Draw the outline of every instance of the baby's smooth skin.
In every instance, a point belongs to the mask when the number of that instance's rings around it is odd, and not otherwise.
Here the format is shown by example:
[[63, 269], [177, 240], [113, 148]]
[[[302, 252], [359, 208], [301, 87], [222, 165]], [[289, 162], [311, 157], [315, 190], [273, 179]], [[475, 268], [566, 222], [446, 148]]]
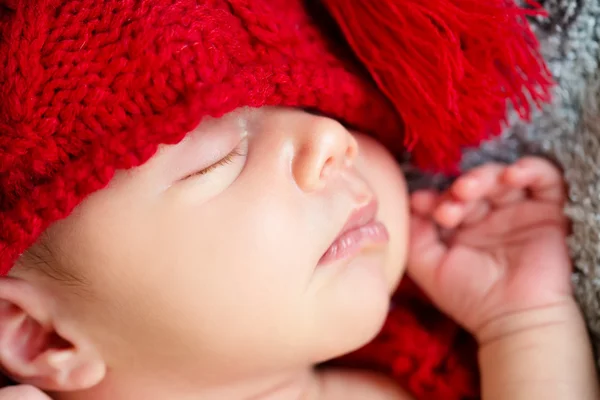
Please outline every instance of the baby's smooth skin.
[[[390, 296], [408, 264], [410, 274], [443, 310], [465, 326], [479, 340], [484, 399], [596, 399], [598, 394], [590, 348], [582, 318], [571, 295], [569, 280], [570, 265], [565, 244], [567, 225], [562, 213], [564, 193], [560, 174], [547, 161], [526, 158], [513, 166], [486, 165], [460, 178], [447, 193], [419, 192], [409, 201], [404, 179], [394, 159], [374, 140], [351, 133], [335, 121], [295, 109], [263, 108], [238, 110], [219, 119], [206, 120], [180, 144], [165, 147], [145, 166], [117, 175], [108, 188], [89, 197], [69, 218], [54, 225], [0, 286], [0, 365], [20, 382], [46, 390], [53, 399], [240, 400], [398, 400], [410, 398], [394, 382], [374, 374], [336, 370], [315, 373], [314, 365], [360, 348], [378, 333], [387, 315]], [[336, 241], [350, 220], [364, 227], [341, 247]], [[17, 390], [32, 390], [23, 385], [0, 394], [1, 400], [12, 399]]]

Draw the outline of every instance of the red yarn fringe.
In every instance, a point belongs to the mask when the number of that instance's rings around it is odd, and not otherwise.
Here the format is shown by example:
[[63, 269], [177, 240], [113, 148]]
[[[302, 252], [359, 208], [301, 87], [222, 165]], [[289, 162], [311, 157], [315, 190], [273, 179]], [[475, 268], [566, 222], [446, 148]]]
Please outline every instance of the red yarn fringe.
[[511, 0], [322, 0], [338, 24], [355, 54], [368, 70], [378, 86], [389, 99], [405, 123], [405, 147], [412, 151], [415, 163], [422, 168], [445, 172], [454, 172], [464, 147], [477, 145], [483, 140], [500, 133], [507, 118], [507, 103], [511, 102], [521, 118], [530, 119], [531, 103], [537, 105], [550, 100], [551, 75], [539, 53], [539, 44], [525, 17], [546, 15], [539, 4], [532, 0], [527, 0], [529, 9], [519, 7]]

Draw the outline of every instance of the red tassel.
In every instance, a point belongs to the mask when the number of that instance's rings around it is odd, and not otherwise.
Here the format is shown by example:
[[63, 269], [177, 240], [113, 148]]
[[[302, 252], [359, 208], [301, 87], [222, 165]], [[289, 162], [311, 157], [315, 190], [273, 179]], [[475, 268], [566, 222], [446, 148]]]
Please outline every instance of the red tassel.
[[0, 0], [0, 7], [3, 7], [10, 10], [16, 10], [18, 3], [19, 0]]
[[537, 106], [550, 100], [551, 75], [539, 52], [539, 43], [529, 27], [526, 16], [545, 15], [537, 2], [526, 0], [533, 9], [520, 8], [511, 0], [322, 0], [338, 24], [355, 54], [367, 69], [378, 86], [391, 102], [405, 123], [405, 146], [413, 152], [413, 160], [419, 167], [444, 172], [455, 172], [463, 148], [478, 145], [483, 140], [500, 133], [506, 122], [509, 101], [522, 119], [530, 119], [532, 101]]

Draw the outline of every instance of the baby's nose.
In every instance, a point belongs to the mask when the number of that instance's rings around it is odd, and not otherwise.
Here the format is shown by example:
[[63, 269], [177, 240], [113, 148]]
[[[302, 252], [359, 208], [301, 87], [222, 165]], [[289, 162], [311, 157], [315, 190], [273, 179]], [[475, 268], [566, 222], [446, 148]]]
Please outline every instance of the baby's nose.
[[332, 119], [321, 117], [315, 117], [302, 132], [293, 166], [293, 174], [298, 186], [304, 191], [309, 192], [323, 188], [329, 179], [337, 174], [341, 169], [349, 168], [353, 165], [358, 153], [358, 145], [354, 137], [343, 125]]

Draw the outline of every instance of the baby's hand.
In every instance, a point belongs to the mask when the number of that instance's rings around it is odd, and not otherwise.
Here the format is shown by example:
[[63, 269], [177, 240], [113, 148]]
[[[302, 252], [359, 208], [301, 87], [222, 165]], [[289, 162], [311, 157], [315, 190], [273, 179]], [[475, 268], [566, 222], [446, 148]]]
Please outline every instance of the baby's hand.
[[423, 191], [415, 193], [412, 197], [411, 246], [409, 255], [408, 272], [437, 305], [477, 337], [480, 343], [496, 339], [498, 335], [510, 334], [511, 318], [519, 319], [519, 330], [528, 328], [521, 322], [531, 320], [532, 324], [553, 322], [536, 319], [535, 315], [553, 315], [553, 309], [574, 310], [570, 282], [571, 265], [566, 244], [568, 224], [563, 212], [565, 192], [561, 174], [553, 165], [543, 159], [531, 157], [525, 158], [510, 166], [494, 164], [477, 168], [460, 177], [445, 194]]

